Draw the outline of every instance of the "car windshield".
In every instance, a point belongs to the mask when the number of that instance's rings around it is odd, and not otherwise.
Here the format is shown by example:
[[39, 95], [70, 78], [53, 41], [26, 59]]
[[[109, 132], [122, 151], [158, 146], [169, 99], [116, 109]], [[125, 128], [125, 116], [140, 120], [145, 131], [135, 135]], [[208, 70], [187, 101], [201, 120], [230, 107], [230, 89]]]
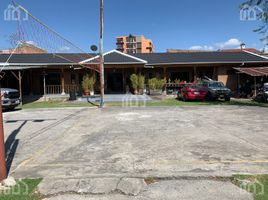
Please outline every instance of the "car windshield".
[[212, 88], [224, 87], [224, 84], [221, 82], [211, 82], [213, 83], [209, 83], [208, 86]]
[[267, 92], [268, 90], [268, 86], [264, 86], [264, 91]]

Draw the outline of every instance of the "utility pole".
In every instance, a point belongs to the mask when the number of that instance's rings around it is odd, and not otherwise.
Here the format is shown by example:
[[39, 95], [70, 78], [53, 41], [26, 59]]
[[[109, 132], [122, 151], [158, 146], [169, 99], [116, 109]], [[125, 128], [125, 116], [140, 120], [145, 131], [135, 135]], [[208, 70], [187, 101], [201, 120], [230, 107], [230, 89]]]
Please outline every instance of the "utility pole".
[[100, 98], [100, 108], [103, 108], [104, 104], [104, 63], [103, 46], [103, 31], [104, 27], [103, 12], [103, 0], [100, 0], [100, 52], [99, 50], [100, 58], [100, 93], [101, 91]]
[[5, 150], [4, 133], [3, 122], [2, 105], [2, 94], [0, 94], [0, 181], [1, 181], [5, 179], [6, 179], [7, 175], [6, 165], [5, 154]]

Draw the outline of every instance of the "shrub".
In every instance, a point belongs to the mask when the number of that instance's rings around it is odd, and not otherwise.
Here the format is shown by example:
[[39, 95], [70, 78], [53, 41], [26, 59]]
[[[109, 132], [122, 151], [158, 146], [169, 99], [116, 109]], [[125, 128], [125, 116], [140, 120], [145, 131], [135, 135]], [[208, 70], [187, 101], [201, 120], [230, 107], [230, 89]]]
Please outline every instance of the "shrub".
[[165, 84], [165, 80], [163, 79], [158, 79], [156, 83], [156, 89], [158, 90], [162, 90]]
[[138, 88], [139, 90], [143, 90], [144, 89], [145, 77], [143, 75], [139, 75], [138, 78]]
[[96, 83], [95, 75], [86, 75], [83, 77], [82, 86], [83, 90], [85, 90], [94, 91], [95, 81]]
[[165, 80], [163, 79], [151, 78], [153, 79], [149, 79], [148, 83], [150, 91], [151, 90], [162, 90], [165, 84]]
[[130, 77], [131, 83], [131, 87], [136, 91], [137, 91], [139, 82], [138, 80], [138, 76], [136, 74], [132, 74]]
[[150, 91], [151, 90], [156, 90], [156, 83], [157, 79], [155, 78], [151, 78], [153, 79], [149, 79], [148, 83]]

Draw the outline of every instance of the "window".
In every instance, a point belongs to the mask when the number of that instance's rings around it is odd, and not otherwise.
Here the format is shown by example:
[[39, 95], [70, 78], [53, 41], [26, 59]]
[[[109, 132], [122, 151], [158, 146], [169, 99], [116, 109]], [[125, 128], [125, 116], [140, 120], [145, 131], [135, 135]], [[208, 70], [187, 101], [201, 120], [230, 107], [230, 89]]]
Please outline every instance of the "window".
[[48, 73], [46, 77], [46, 84], [49, 85], [61, 85], [61, 78], [60, 73]]

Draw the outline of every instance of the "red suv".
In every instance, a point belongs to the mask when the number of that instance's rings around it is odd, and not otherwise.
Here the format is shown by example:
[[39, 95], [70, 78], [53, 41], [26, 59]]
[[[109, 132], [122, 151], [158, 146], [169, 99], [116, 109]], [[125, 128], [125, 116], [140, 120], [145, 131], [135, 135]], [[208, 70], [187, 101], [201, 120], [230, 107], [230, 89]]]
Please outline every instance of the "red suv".
[[207, 93], [206, 87], [205, 89], [203, 86], [204, 85], [192, 84], [187, 84], [189, 85], [185, 85], [178, 93], [178, 98], [184, 100], [182, 101], [193, 100], [202, 100], [202, 101], [206, 99]]

